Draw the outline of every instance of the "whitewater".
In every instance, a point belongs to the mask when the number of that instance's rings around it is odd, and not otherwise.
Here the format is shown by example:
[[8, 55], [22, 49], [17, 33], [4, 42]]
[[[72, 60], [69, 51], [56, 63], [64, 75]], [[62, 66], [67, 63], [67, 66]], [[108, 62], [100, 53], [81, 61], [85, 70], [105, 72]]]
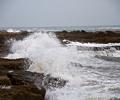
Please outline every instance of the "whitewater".
[[[72, 42], [72, 41], [68, 44], [64, 45], [59, 41], [54, 33], [55, 32], [38, 31], [40, 32], [35, 32], [28, 36], [22, 40], [17, 41], [13, 40], [11, 40], [12, 44], [11, 48], [11, 52], [6, 58], [14, 59], [15, 58], [28, 58], [33, 62], [29, 68], [28, 71], [41, 73], [49, 74], [54, 77], [60, 77], [60, 78], [68, 81], [66, 85], [62, 88], [48, 89], [46, 95], [46, 100], [108, 100], [113, 97], [120, 97], [120, 62], [111, 61], [107, 61], [103, 59], [98, 59], [102, 56], [112, 57], [118, 57], [120, 56], [120, 52], [114, 48], [114, 50], [92, 51], [94, 50], [78, 50], [77, 47], [80, 46], [81, 48], [85, 46], [90, 47], [95, 47], [93, 46], [102, 47], [109, 46], [120, 45], [120, 44], [97, 44]], [[95, 57], [98, 56], [100, 57]]]

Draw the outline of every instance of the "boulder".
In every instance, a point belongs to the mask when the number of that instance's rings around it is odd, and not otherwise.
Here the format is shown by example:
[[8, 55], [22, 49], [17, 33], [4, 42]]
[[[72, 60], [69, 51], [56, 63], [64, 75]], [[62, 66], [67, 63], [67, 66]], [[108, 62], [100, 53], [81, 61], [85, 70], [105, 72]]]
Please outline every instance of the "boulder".
[[38, 88], [42, 86], [46, 87], [47, 88], [60, 88], [64, 86], [65, 86], [65, 85], [67, 81], [60, 78], [56, 78], [52, 77], [49, 75], [45, 75], [42, 73], [38, 73], [26, 71], [14, 71], [16, 72], [12, 72], [7, 74], [10, 79], [12, 84], [15, 85], [24, 85], [35, 84]]
[[30, 63], [30, 61], [29, 60], [24, 58], [16, 59], [10, 59], [0, 58], [0, 69], [13, 70], [25, 70], [29, 67]]

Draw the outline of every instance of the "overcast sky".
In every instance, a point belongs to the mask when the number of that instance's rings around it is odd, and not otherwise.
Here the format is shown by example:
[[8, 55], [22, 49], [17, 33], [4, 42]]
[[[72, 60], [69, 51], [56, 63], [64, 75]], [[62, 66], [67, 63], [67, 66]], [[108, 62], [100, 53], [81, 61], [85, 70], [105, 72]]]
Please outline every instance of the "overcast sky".
[[95, 25], [120, 25], [120, 0], [0, 0], [0, 26], [3, 27], [18, 27], [22, 26], [27, 27], [36, 27], [55, 26], [70, 26]]

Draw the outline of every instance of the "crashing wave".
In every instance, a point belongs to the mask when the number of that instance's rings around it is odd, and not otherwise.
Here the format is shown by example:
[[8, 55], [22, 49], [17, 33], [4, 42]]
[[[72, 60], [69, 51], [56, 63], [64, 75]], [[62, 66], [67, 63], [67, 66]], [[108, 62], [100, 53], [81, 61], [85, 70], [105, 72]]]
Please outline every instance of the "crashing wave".
[[[112, 97], [120, 97], [120, 95], [119, 94], [111, 93], [109, 90], [111, 87], [116, 88], [120, 85], [120, 79], [118, 78], [120, 75], [118, 70], [119, 68], [119, 62], [114, 62], [105, 61], [109, 59], [104, 57], [104, 61], [102, 56], [101, 58], [103, 59], [97, 59], [100, 58], [95, 56], [100, 54], [101, 53], [97, 51], [87, 50], [86, 51], [77, 49], [76, 46], [92, 48], [90, 47], [100, 47], [100, 48], [108, 46], [119, 46], [120, 44], [100, 44], [80, 43], [72, 42], [66, 46], [63, 46], [56, 37], [54, 33], [39, 31], [41, 32], [36, 32], [34, 33], [22, 40], [17, 41], [13, 41], [11, 48], [12, 53], [7, 56], [9, 58], [28, 58], [33, 61], [33, 63], [28, 70], [30, 71], [37, 72], [42, 72], [46, 74], [51, 74], [49, 75], [60, 77], [64, 79], [69, 81], [66, 86], [60, 89], [50, 90], [47, 91], [47, 96], [45, 97], [51, 100], [88, 100], [92, 98], [99, 99], [103, 100], [101, 99], [105, 98], [106, 100]], [[107, 51], [114, 57], [115, 55], [119, 55], [120, 53], [115, 50], [117, 49], [112, 49]], [[111, 75], [112, 73], [113, 77]], [[103, 53], [104, 49], [102, 52]]]

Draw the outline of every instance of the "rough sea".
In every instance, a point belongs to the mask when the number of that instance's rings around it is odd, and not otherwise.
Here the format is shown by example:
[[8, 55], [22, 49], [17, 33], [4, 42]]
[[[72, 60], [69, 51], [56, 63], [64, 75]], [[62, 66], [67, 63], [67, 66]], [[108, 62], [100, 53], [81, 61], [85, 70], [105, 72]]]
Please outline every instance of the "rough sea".
[[[18, 32], [22, 30], [32, 31], [34, 33], [21, 40], [18, 41], [12, 40], [11, 53], [5, 58], [29, 58], [33, 63], [29, 68], [28, 70], [34, 72], [49, 74], [53, 76], [54, 77], [59, 77], [63, 79], [68, 81], [66, 85], [62, 88], [58, 88], [51, 90], [52, 89], [48, 90], [47, 89], [46, 100], [108, 100], [111, 98], [116, 98], [114, 97], [120, 98], [120, 50], [118, 50], [112, 47], [109, 50], [103, 49], [96, 51], [90, 48], [93, 47], [98, 47], [103, 48], [107, 46], [116, 46], [116, 45], [120, 46], [120, 43], [96, 44], [98, 43], [82, 43], [70, 41], [69, 44], [63, 45], [60, 41], [56, 36], [54, 32], [56, 31], [67, 30], [69, 31], [74, 30], [80, 30], [82, 29], [90, 31], [103, 30], [115, 30], [120, 29], [120, 27], [116, 26], [118, 27], [113, 26], [109, 27], [104, 27], [72, 27], [67, 27], [56, 28], [58, 27], [50, 28], [7, 28], [8, 33], [9, 32]], [[84, 47], [88, 47], [89, 48], [84, 50]]]

